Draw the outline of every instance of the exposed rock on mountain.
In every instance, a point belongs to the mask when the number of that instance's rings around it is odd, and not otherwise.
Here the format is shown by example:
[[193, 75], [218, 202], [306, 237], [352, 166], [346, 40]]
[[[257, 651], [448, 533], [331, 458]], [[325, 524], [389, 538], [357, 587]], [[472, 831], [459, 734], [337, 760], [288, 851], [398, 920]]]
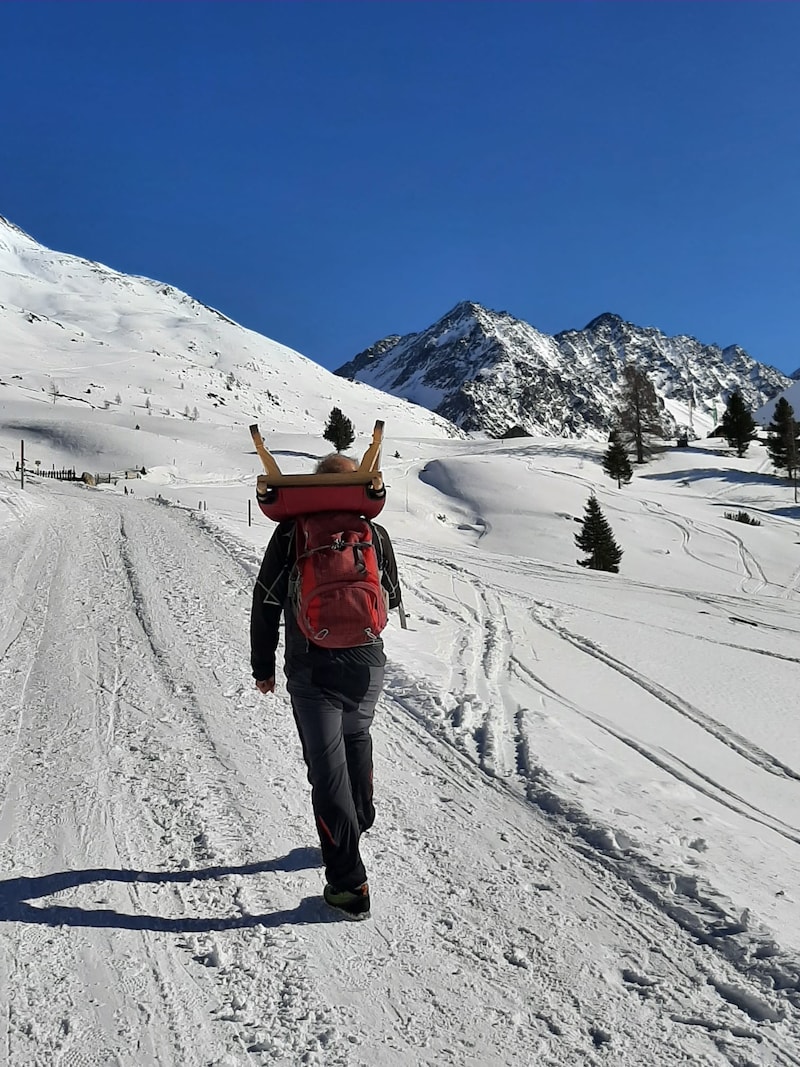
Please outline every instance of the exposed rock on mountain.
[[748, 405], [757, 409], [789, 384], [789, 379], [774, 368], [758, 363], [737, 345], [722, 349], [687, 336], [668, 337], [655, 328], [635, 326], [608, 312], [592, 320], [585, 328], [549, 336], [505, 312], [494, 312], [472, 302], [462, 302], [424, 332], [382, 339], [337, 370], [336, 374], [364, 382], [427, 407], [467, 430], [499, 435], [514, 425], [534, 434], [542, 433], [557, 436], [605, 436], [615, 408], [617, 379], [622, 365], [633, 359], [646, 370], [664, 404], [667, 424], [688, 424], [695, 415], [705, 416], [706, 423], [716, 421], [733, 389], [739, 389]]

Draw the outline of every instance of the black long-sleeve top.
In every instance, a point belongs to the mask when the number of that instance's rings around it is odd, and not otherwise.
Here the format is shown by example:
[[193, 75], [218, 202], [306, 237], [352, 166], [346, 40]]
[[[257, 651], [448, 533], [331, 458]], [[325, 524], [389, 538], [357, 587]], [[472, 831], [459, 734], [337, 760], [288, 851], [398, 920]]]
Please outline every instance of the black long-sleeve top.
[[[295, 561], [295, 522], [287, 519], [277, 526], [267, 547], [253, 593], [250, 628], [252, 672], [256, 680], [265, 680], [274, 677], [281, 616], [287, 606], [290, 573]], [[386, 661], [381, 639], [367, 645], [342, 649], [325, 649], [310, 643], [298, 628], [292, 609], [285, 610], [286, 630], [286, 671], [305, 663], [311, 665], [322, 662], [361, 663], [379, 665]], [[382, 584], [387, 593], [389, 610], [400, 606], [401, 594], [394, 551], [388, 534], [384, 528], [375, 523], [369, 523], [375, 535], [382, 574]]]

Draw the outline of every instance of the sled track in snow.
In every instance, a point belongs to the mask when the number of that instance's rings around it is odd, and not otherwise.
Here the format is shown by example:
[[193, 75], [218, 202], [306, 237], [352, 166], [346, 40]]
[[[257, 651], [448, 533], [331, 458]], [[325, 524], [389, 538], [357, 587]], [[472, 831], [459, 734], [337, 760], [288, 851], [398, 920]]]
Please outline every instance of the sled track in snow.
[[[642, 506], [645, 511], [664, 519], [680, 531], [682, 539], [682, 550], [690, 557], [705, 566], [711, 567], [724, 573], [731, 573], [729, 569], [698, 554], [692, 548], [692, 532], [735, 544], [743, 575], [742, 586], [743, 591], [754, 594], [771, 585], [760, 565], [741, 539], [730, 531], [724, 530], [719, 527], [695, 521], [668, 511], [659, 503], [643, 501]], [[747, 582], [753, 583], [753, 588], [744, 589]]]
[[[525, 727], [526, 712], [520, 708], [516, 713], [514, 770], [521, 780], [527, 800], [541, 810], [585, 856], [603, 864], [688, 933], [729, 961], [744, 979], [755, 982], [761, 993], [728, 991], [755, 1021], [775, 1016], [776, 1008], [763, 996], [779, 989], [793, 1007], [800, 1009], [800, 962], [780, 950], [766, 933], [741, 928], [732, 905], [696, 878], [681, 877], [669, 894], [663, 889], [670, 881], [669, 874], [635, 850], [619, 851], [612, 831], [601, 825], [577, 804], [560, 796], [547, 771], [533, 759]], [[800, 780], [795, 771], [660, 686], [615, 659], [589, 641], [570, 632], [533, 608], [534, 621], [628, 678], [757, 767], [779, 777]], [[515, 781], [498, 775], [484, 762], [481, 740], [474, 730], [450, 729], [453, 724], [437, 694], [422, 694], [416, 685], [413, 701], [399, 700], [405, 710], [443, 741], [478, 763], [499, 787], [515, 791]], [[698, 772], [688, 768], [686, 773], [568, 700], [537, 676], [512, 653], [504, 669], [519, 674], [533, 688], [570, 707], [669, 774], [704, 792]], [[755, 809], [723, 786], [705, 779], [710, 797], [737, 812], [774, 830], [794, 843], [800, 843], [797, 831]], [[461, 614], [465, 629], [482, 629], [482, 613], [470, 605], [459, 604], [457, 596], [444, 598], [419, 582], [415, 594], [437, 611]], [[453, 562], [417, 558], [444, 567], [471, 588], [473, 600], [485, 596], [480, 579]], [[490, 634], [477, 639], [481, 647], [493, 639]], [[473, 661], [479, 655], [464, 645]], [[456, 707], [464, 700], [454, 693]]]
[[556, 623], [539, 617], [540, 624], [549, 629], [577, 648], [608, 666], [640, 687], [661, 702], [689, 720], [742, 757], [761, 769], [773, 775], [800, 781], [800, 774], [788, 765], [735, 732], [723, 726], [655, 681], [647, 678], [601, 648], [591, 640], [573, 633]]
[[[5, 600], [9, 613], [7, 625], [0, 638], [4, 645], [0, 657], [0, 720], [3, 728], [3, 773], [9, 769], [19, 743], [23, 723], [24, 709], [34, 666], [39, 658], [46, 633], [51, 591], [51, 584], [58, 562], [57, 555], [38, 555], [40, 538], [32, 538], [26, 545], [24, 556], [12, 570], [17, 575], [31, 575], [27, 583], [13, 592], [14, 601]], [[33, 611], [28, 608], [26, 602], [33, 604]]]
[[[611, 833], [574, 803], [558, 795], [546, 770], [536, 763], [524, 734], [524, 711], [518, 711], [517, 766], [521, 782], [499, 777], [484, 769], [491, 787], [526, 797], [560, 833], [566, 845], [578, 851], [585, 861], [601, 866], [691, 936], [731, 964], [743, 984], [719, 982], [708, 969], [707, 978], [724, 999], [734, 1002], [755, 1022], [779, 1022], [800, 1007], [800, 961], [784, 954], [769, 936], [755, 929], [745, 929], [739, 922], [734, 907], [697, 879], [679, 876], [670, 889], [671, 876], [634, 849], [621, 853]], [[439, 697], [394, 667], [388, 674], [387, 697], [442, 744], [453, 746], [462, 758], [473, 759], [468, 746], [450, 733]], [[794, 1057], [779, 1038], [773, 1042], [783, 1064], [800, 1064], [800, 1056]], [[759, 1034], [758, 1039], [773, 1045], [772, 1038]], [[696, 1025], [708, 1025], [697, 1018]]]
[[[288, 866], [276, 861], [270, 819], [261, 814], [250, 784], [258, 779], [258, 751], [270, 752], [260, 735], [254, 748], [243, 747], [227, 720], [247, 674], [244, 663], [232, 662], [230, 650], [242, 645], [249, 602], [237, 563], [183, 514], [154, 512], [149, 504], [128, 503], [123, 514], [114, 501], [70, 500], [74, 507], [32, 573], [38, 580], [20, 591], [21, 627], [0, 665], [38, 663], [37, 686], [47, 677], [45, 656], [36, 653], [51, 626], [41, 600], [58, 594], [61, 613], [65, 597], [80, 589], [74, 612], [87, 611], [84, 640], [100, 635], [98, 651], [79, 655], [84, 699], [75, 699], [70, 730], [54, 741], [71, 778], [78, 752], [89, 752], [78, 800], [88, 813], [75, 820], [83, 839], [68, 847], [66, 855], [111, 854], [95, 873], [99, 885], [92, 897], [92, 870], [0, 882], [0, 917], [7, 930], [19, 924], [19, 941], [50, 944], [41, 957], [50, 973], [38, 978], [35, 949], [18, 951], [11, 1030], [6, 1024], [6, 1062], [17, 1064], [117, 1063], [110, 1039], [87, 1029], [93, 1006], [81, 1006], [81, 979], [89, 972], [79, 956], [95, 930], [102, 943], [126, 944], [146, 979], [140, 994], [153, 1019], [141, 1029], [158, 1045], [123, 1063], [164, 1063], [193, 1067], [219, 1061], [226, 1043], [236, 1048], [236, 1063], [312, 1063], [323, 1046], [325, 1064], [352, 1065], [355, 1046], [339, 1030], [350, 1009], [333, 1010], [318, 995], [308, 950], [293, 924], [317, 920], [318, 904], [285, 907], [286, 888], [309, 863], [286, 856]], [[17, 758], [15, 771], [31, 784], [32, 809], [47, 804], [36, 765], [41, 744], [25, 722], [26, 751], [35, 753], [29, 773]], [[71, 1032], [58, 1036], [59, 1021], [41, 1007], [49, 979], [64, 972], [55, 1003], [72, 1006]], [[193, 580], [199, 568], [217, 568], [219, 596], [210, 602]], [[122, 992], [135, 977], [121, 963], [107, 982], [109, 994], [129, 1003]], [[44, 869], [29, 839], [46, 815], [27, 828], [27, 864]], [[60, 541], [70, 542], [70, 570], [59, 576]], [[72, 811], [68, 807], [51, 837], [73, 832]], [[26, 1056], [35, 1034], [42, 1058]], [[109, 905], [97, 907], [96, 893], [108, 894]], [[280, 826], [301, 820], [286, 811]], [[61, 642], [68, 656], [72, 636], [66, 632]], [[306, 817], [295, 839], [308, 837]], [[283, 877], [258, 875], [285, 870]]]
[[[591, 656], [625, 677], [664, 704], [699, 727], [742, 757], [761, 769], [775, 776], [800, 781], [800, 773], [774, 756], [732, 730], [725, 727], [658, 683], [646, 677], [601, 648], [595, 642], [572, 632], [550, 618], [536, 601], [518, 597], [513, 598], [524, 602], [528, 611], [537, 624], [554, 633], [584, 653]], [[422, 587], [417, 587], [416, 595], [442, 612], [454, 612], [463, 608], [456, 598], [446, 601]], [[480, 580], [466, 569], [448, 561], [432, 561], [458, 575], [475, 590], [474, 597], [484, 596]], [[480, 625], [481, 615], [474, 609], [468, 609], [462, 615], [464, 624]], [[771, 653], [773, 657], [798, 662], [794, 657], [786, 657]], [[496, 629], [498, 625], [495, 614], [492, 625]], [[511, 595], [504, 591], [502, 595], [508, 599]], [[746, 649], [758, 653], [758, 649]], [[743, 647], [734, 644], [729, 647]]]
[[[226, 600], [244, 601], [244, 588], [227, 568], [241, 568], [242, 560], [225, 548], [208, 559], [220, 572], [216, 584], [223, 592], [212, 609], [198, 593], [188, 599], [180, 594], [192, 577], [174, 551], [175, 541], [163, 534], [173, 524], [196, 542], [200, 552], [191, 554], [195, 560], [220, 540], [186, 514], [170, 508], [164, 525], [147, 523], [132, 536], [126, 534], [126, 567], [138, 604], [136, 609], [164, 682], [173, 695], [184, 732], [194, 739], [189, 751], [203, 754], [203, 762], [186, 768], [182, 838], [193, 840], [193, 864], [231, 869], [262, 866], [250, 850], [260, 835], [241, 799], [247, 792], [234, 764], [222, 751], [201, 689], [208, 684], [219, 692], [239, 693], [241, 675], [227, 659], [231, 640], [218, 640], [227, 613]], [[210, 973], [219, 979], [224, 1003], [232, 1004], [231, 1017], [237, 1018], [236, 1002], [249, 1003], [263, 1024], [243, 1028], [242, 1045], [253, 1053], [274, 1054], [281, 1062], [300, 1061], [316, 1046], [315, 1033], [337, 1033], [334, 1015], [316, 997], [310, 976], [311, 964], [290, 923], [301, 918], [301, 910], [277, 910], [271, 894], [249, 881], [247, 887], [233, 874], [198, 896], [203, 909], [217, 918], [179, 924], [187, 933], [187, 948], [197, 960], [212, 961]], [[253, 954], [259, 944], [265, 957], [276, 956], [281, 962], [281, 976], [268, 983], [259, 981], [253, 970]], [[163, 576], [157, 603], [137, 590], [137, 576], [146, 566]], [[348, 1064], [350, 1052], [331, 1036], [326, 1049], [326, 1063]], [[224, 949], [219, 947], [213, 931], [230, 932]], [[213, 964], [221, 952], [226, 960], [223, 968]], [[237, 857], [245, 841], [244, 867]]]

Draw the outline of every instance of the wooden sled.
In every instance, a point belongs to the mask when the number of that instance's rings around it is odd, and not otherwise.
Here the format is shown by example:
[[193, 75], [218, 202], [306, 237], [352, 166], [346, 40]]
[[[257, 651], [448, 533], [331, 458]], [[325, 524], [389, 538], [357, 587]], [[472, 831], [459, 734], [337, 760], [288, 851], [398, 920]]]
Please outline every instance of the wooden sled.
[[266, 472], [257, 478], [256, 496], [261, 512], [274, 521], [280, 521], [311, 513], [336, 511], [353, 512], [372, 519], [379, 514], [385, 504], [385, 489], [379, 465], [384, 423], [378, 419], [375, 424], [372, 440], [356, 471], [325, 474], [283, 474], [273, 456], [265, 446], [257, 424], [250, 425], [251, 437]]

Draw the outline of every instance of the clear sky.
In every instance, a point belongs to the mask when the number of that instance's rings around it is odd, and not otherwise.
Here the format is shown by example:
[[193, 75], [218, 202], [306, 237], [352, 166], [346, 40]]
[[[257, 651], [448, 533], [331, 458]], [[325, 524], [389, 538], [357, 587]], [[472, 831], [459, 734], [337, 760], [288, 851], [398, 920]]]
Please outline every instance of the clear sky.
[[384, 335], [423, 329], [464, 298], [510, 312], [548, 333], [582, 326], [601, 311], [719, 345], [740, 344], [755, 357], [790, 372], [800, 367], [800, 4], [787, 2], [424, 2], [21, 2], [0, 2], [0, 212], [46, 245], [171, 283], [243, 323], [333, 368]]

